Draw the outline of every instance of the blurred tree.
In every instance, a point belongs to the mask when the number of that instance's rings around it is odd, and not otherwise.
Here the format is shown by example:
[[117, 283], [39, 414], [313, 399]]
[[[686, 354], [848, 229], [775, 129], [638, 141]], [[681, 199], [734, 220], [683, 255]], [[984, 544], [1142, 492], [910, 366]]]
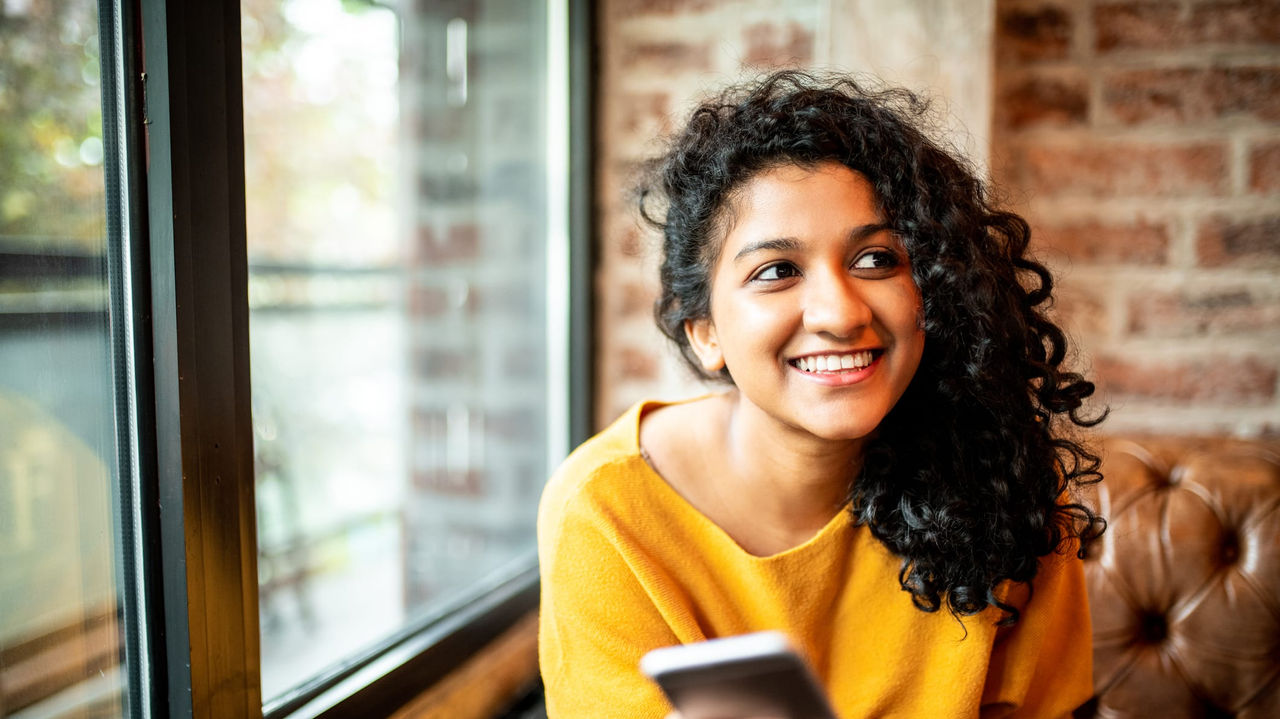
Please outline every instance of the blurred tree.
[[105, 228], [97, 4], [87, 0], [32, 0], [0, 3], [0, 243], [14, 249], [35, 248], [101, 253]]
[[245, 0], [241, 1], [244, 80], [246, 204], [250, 259], [257, 262], [359, 266], [395, 264], [400, 253], [396, 228], [397, 140], [399, 135], [397, 19], [390, 9], [352, 0]]

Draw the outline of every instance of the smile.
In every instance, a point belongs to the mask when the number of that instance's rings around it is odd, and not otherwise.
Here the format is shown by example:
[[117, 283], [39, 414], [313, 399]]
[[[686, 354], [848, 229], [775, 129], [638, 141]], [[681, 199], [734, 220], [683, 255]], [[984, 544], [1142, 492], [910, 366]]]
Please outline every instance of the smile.
[[881, 350], [866, 350], [856, 352], [840, 354], [813, 355], [789, 360], [789, 364], [805, 373], [835, 373], [861, 370], [871, 365]]

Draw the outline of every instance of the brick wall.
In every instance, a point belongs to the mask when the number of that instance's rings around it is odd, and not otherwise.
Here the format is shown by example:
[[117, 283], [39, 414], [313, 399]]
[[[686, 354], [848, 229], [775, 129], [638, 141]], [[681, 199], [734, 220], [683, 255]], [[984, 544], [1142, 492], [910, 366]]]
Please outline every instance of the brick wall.
[[628, 197], [637, 164], [662, 150], [657, 138], [671, 130], [703, 93], [739, 77], [779, 66], [806, 66], [812, 62], [821, 2], [816, 0], [790, 2], [727, 0], [606, 0], [600, 3], [597, 16], [599, 59], [597, 198], [599, 268], [596, 277], [598, 366], [597, 426], [605, 425], [641, 397], [681, 397], [705, 390], [677, 360], [677, 354], [654, 327], [652, 308], [657, 286], [658, 236], [640, 224]]
[[1106, 430], [1166, 433], [1221, 432], [1246, 435], [1280, 433], [1277, 375], [1280, 364], [1280, 34], [1280, 3], [1264, 0], [1245, 2], [1132, 2], [1048, 0], [999, 0], [997, 4], [995, 125], [992, 154], [995, 177], [1034, 226], [1036, 252], [1061, 275], [1059, 313], [1081, 348], [1081, 365], [1092, 368], [1114, 413]]
[[410, 613], [478, 578], [527, 548], [546, 465], [545, 289], [539, 280], [545, 269], [544, 128], [536, 119], [542, 117], [545, 54], [544, 11], [540, 4], [499, 0], [416, 0], [402, 12], [401, 97], [408, 212], [403, 230], [410, 249], [406, 301], [409, 340], [410, 486], [404, 505], [404, 598]]
[[[1107, 431], [1280, 433], [1277, 373], [1280, 363], [1280, 281], [1280, 6], [1275, 2], [1092, 2], [1088, 0], [996, 0], [995, 37], [987, 50], [995, 59], [991, 164], [1010, 204], [1034, 223], [1037, 253], [1061, 275], [1059, 311], [1081, 351], [1077, 362], [1097, 376], [1113, 413]], [[747, 0], [606, 0], [600, 4], [598, 34], [600, 51], [598, 177], [598, 424], [603, 425], [640, 396], [679, 396], [700, 390], [653, 327], [650, 310], [656, 284], [656, 237], [640, 226], [623, 196], [636, 162], [661, 150], [654, 139], [685, 113], [699, 93], [746, 74], [781, 65], [831, 65], [841, 38], [855, 37], [839, 27], [848, 3]], [[941, 54], [918, 36], [921, 58]], [[991, 73], [991, 66], [977, 58], [974, 73]], [[913, 40], [907, 33], [885, 32], [895, 42]], [[974, 93], [966, 85], [952, 105]], [[877, 3], [856, 3], [863, 13]]]

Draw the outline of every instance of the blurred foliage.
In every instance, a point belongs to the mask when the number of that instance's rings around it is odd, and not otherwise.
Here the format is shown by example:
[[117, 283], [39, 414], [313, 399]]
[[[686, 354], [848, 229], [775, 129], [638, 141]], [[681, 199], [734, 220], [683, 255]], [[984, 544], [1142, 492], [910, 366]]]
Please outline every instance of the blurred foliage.
[[349, 0], [241, 0], [241, 22], [243, 57], [248, 248], [251, 261], [355, 266], [392, 264], [399, 256], [396, 216], [398, 118], [397, 21], [391, 10]]
[[92, 0], [33, 0], [29, 3], [0, 3], [0, 241], [8, 246], [101, 253], [105, 231], [105, 212], [97, 7]]
[[[251, 256], [260, 260], [296, 263], [387, 264], [397, 258], [396, 212], [398, 118], [396, 112], [396, 20], [390, 10], [356, 0], [243, 0], [247, 206]], [[21, 3], [0, 3], [0, 246], [48, 251], [101, 252], [105, 233], [105, 211], [97, 4], [91, 0], [32, 0]]]

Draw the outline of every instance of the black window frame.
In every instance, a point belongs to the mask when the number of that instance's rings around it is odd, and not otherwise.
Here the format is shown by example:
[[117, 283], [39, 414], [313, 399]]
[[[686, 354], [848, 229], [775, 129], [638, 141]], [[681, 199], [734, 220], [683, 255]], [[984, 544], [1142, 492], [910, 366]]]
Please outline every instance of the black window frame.
[[[100, 0], [105, 143], [123, 151], [106, 155], [112, 334], [129, 410], [121, 421], [121, 487], [117, 497], [126, 552], [122, 609], [129, 709], [134, 717], [383, 717], [408, 703], [538, 606], [537, 558], [531, 557], [345, 664], [263, 705], [260, 684], [256, 534], [250, 398], [240, 4], [226, 0], [190, 3], [161, 0]], [[568, 11], [568, 348], [568, 438], [574, 446], [589, 435], [593, 384], [590, 295], [593, 260], [591, 248], [593, 4], [586, 0], [565, 0]]]

